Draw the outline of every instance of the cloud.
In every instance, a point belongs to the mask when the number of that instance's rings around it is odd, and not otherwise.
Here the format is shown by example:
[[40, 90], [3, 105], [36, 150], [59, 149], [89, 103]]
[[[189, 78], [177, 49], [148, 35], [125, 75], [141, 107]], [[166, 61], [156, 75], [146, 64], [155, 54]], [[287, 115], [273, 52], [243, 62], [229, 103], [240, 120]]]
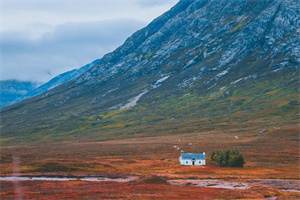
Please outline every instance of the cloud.
[[38, 81], [44, 81], [48, 80], [54, 76], [71, 69], [79, 67], [92, 61], [115, 49], [130, 35], [173, 6], [179, 0], [67, 0], [0, 0], [0, 8], [1, 12], [0, 17], [0, 80], [11, 79]]
[[95, 21], [111, 19], [134, 19], [148, 22], [162, 13], [175, 4], [179, 0], [83, 0], [25, 0], [0, 0], [1, 10], [1, 25], [0, 30], [15, 29], [15, 30], [26, 29], [33, 29], [32, 24], [56, 25], [71, 22], [78, 22]]
[[27, 35], [21, 32], [8, 32], [0, 33], [0, 38], [1, 54], [2, 58], [0, 63], [1, 67], [0, 79], [15, 79], [26, 80], [45, 81], [58, 74], [75, 67], [79, 67], [95, 59], [99, 58], [106, 53], [113, 50], [119, 45], [131, 34], [144, 25], [143, 22], [132, 20], [106, 20], [104, 21], [81, 23], [70, 23], [57, 26], [52, 32], [47, 32], [37, 39], [32, 39]]
[[142, 6], [158, 6], [171, 5], [169, 4], [174, 5], [176, 1], [177, 2], [179, 1], [177, 0], [163, 0], [165, 1], [159, 0], [136, 0], [137, 3]]

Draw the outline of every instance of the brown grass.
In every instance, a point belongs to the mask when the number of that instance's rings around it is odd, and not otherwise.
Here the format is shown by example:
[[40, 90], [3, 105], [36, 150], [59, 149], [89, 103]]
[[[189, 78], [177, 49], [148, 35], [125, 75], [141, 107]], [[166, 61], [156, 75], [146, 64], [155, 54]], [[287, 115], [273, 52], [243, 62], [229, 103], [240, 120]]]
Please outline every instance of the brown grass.
[[[22, 183], [25, 194], [34, 197], [45, 196], [49, 199], [71, 198], [74, 194], [74, 199], [85, 196], [89, 199], [126, 199], [181, 199], [189, 199], [193, 196], [211, 199], [231, 199], [246, 198], [262, 199], [267, 190], [255, 190], [246, 192], [199, 188], [170, 186], [161, 182], [162, 178], [212, 178], [235, 179], [277, 178], [288, 179], [300, 179], [299, 128], [298, 126], [279, 127], [275, 127], [262, 134], [255, 132], [250, 132], [246, 134], [232, 131], [218, 132], [209, 132], [156, 137], [116, 140], [103, 142], [85, 141], [76, 141], [44, 144], [29, 146], [6, 146], [1, 148], [0, 169], [2, 175], [11, 175], [13, 171], [12, 157], [18, 157], [20, 161], [19, 169], [21, 174], [34, 175], [102, 175], [107, 174], [114, 175], [118, 174], [123, 175], [133, 174], [141, 176], [143, 181], [129, 184], [109, 183], [95, 183], [73, 182], [55, 184], [43, 182], [42, 184], [30, 182]], [[246, 168], [219, 168], [208, 161], [208, 167], [186, 167], [178, 165], [178, 157], [180, 152], [175, 149], [174, 145], [179, 146], [186, 151], [204, 151], [208, 153], [220, 149], [235, 148], [240, 150], [245, 155], [246, 161]], [[11, 183], [1, 182], [1, 197], [9, 199], [13, 196], [13, 187]], [[280, 193], [281, 198], [293, 198], [294, 193], [286, 194]]]

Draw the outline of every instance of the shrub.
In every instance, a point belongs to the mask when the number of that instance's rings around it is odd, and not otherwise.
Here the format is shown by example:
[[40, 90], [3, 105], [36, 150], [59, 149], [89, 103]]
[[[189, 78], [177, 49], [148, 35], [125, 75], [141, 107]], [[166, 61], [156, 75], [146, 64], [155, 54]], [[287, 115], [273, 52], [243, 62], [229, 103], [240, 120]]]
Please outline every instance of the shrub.
[[213, 161], [217, 164], [222, 167], [243, 167], [245, 163], [245, 161], [243, 155], [237, 150], [225, 150], [221, 151], [217, 151], [212, 153], [210, 158]]

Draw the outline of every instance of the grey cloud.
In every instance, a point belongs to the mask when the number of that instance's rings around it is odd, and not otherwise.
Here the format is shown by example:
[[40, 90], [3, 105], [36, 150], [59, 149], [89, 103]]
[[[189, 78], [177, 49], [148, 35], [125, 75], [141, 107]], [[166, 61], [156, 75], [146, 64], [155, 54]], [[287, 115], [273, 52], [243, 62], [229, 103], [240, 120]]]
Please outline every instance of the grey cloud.
[[115, 49], [131, 34], [148, 23], [153, 19], [161, 14], [175, 4], [179, 0], [68, 0], [0, 0], [0, 79], [14, 79], [40, 81], [45, 81], [60, 73], [88, 63]]
[[57, 26], [53, 32], [47, 33], [36, 39], [31, 39], [22, 33], [0, 33], [1, 58], [1, 72], [0, 79], [8, 79], [12, 78], [24, 80], [29, 80], [44, 81], [50, 78], [54, 75], [61, 73], [72, 68], [81, 66], [95, 59], [99, 58], [104, 54], [111, 51], [124, 41], [127, 37], [139, 28], [143, 26], [143, 22], [132, 20], [109, 20], [107, 21], [80, 23], [71, 23]]
[[65, 8], [65, 6], [69, 6], [69, 8], [75, 8], [73, 7], [83, 8], [81, 9], [87, 8], [94, 9], [95, 7], [104, 6], [104, 7], [108, 5], [116, 6], [123, 5], [121, 6], [128, 5], [128, 8], [129, 7], [134, 4], [142, 5], [147, 6], [159, 5], [172, 4], [179, 1], [180, 0], [84, 0], [86, 1], [78, 0], [42, 0], [44, 1], [38, 0], [28, 0], [24, 1], [16, 0], [0, 0], [1, 4], [2, 7], [6, 8], [21, 9], [21, 10], [28, 9], [39, 9], [41, 8], [45, 10], [50, 9], [48, 10]]
[[177, 2], [179, 1], [177, 0], [136, 0], [139, 5], [144, 6], [155, 6], [168, 4], [173, 5]]

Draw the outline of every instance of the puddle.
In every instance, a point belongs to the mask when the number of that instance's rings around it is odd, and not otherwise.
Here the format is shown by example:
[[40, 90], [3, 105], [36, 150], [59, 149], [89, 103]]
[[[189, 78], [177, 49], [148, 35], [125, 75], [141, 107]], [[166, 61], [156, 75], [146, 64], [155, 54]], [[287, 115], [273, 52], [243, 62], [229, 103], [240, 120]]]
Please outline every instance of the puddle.
[[255, 180], [250, 180], [249, 183], [254, 184], [259, 184], [273, 187], [281, 190], [285, 192], [300, 192], [300, 180], [294, 180], [276, 179], [253, 179]]
[[189, 179], [181, 180], [177, 179], [179, 180], [170, 180], [167, 182], [173, 185], [189, 186], [202, 187], [210, 188], [229, 189], [240, 189], [242, 190], [250, 188], [248, 187], [250, 186], [246, 183], [234, 182], [219, 180], [199, 180]]
[[211, 188], [228, 189], [235, 190], [237, 189], [244, 190], [256, 185], [260, 185], [267, 186], [278, 189], [284, 192], [300, 192], [300, 180], [296, 180], [274, 179], [262, 179], [246, 180], [243, 182], [228, 181], [213, 179], [179, 179], [175, 180], [169, 180], [168, 183], [172, 185], [185, 186], [191, 186], [200, 187]]

